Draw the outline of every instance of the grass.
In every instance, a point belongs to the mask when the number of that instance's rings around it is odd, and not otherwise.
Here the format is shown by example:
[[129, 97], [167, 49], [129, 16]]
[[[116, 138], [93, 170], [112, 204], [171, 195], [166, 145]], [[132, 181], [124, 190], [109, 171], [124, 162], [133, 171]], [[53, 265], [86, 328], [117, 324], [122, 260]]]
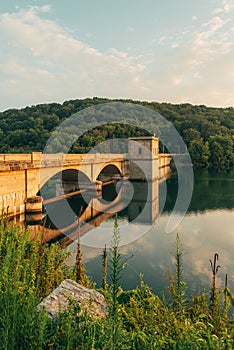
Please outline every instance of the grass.
[[189, 301], [185, 296], [186, 285], [183, 279], [183, 247], [178, 236], [175, 245], [175, 273], [170, 286], [172, 300], [161, 300], [157, 295], [153, 294], [149, 286], [142, 281], [139, 287], [133, 290], [125, 291], [121, 290], [121, 272], [125, 264], [119, 251], [118, 221], [116, 217], [113, 237], [112, 248], [109, 253], [105, 250], [103, 263], [104, 271], [104, 282], [102, 291], [109, 305], [109, 313], [107, 317], [100, 319], [94, 319], [85, 312], [81, 313], [78, 305], [71, 301], [69, 309], [58, 316], [54, 322], [50, 321], [43, 311], [37, 309], [37, 304], [66, 278], [76, 278], [75, 272], [64, 265], [68, 254], [59, 244], [49, 245], [42, 243], [38, 237], [31, 241], [28, 232], [14, 225], [10, 225], [3, 219], [0, 224], [0, 349], [8, 350], [27, 349], [88, 349], [144, 349], [203, 349], [233, 349], [234, 332], [233, 328], [234, 320], [228, 311], [231, 301], [233, 304], [233, 295], [230, 290], [226, 290], [224, 299], [222, 292], [216, 290], [214, 300], [210, 301], [208, 295], [204, 293], [193, 297]]

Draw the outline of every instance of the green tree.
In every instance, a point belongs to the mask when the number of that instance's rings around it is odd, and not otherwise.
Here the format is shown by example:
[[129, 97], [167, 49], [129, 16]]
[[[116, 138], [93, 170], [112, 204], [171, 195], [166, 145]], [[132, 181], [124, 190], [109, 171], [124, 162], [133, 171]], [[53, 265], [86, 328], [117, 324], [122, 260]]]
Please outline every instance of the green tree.
[[207, 167], [209, 164], [209, 159], [210, 153], [208, 143], [209, 142], [203, 143], [201, 138], [197, 140], [193, 141], [189, 144], [188, 150], [190, 154], [192, 161], [195, 167], [196, 166], [203, 167]]

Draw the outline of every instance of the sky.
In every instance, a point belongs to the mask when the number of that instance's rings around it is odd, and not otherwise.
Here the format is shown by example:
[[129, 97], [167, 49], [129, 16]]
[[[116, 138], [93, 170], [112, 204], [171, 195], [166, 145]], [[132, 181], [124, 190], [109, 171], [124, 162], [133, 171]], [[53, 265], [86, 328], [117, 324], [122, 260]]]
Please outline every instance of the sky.
[[234, 106], [234, 0], [104, 0], [100, 1], [94, 0], [45, 0], [39, 1], [33, 0], [5, 1], [1, 0], [0, 8], [0, 111], [12, 108], [21, 108], [41, 103], [60, 102], [77, 98], [96, 97], [121, 98], [174, 103], [188, 103], [218, 107]]

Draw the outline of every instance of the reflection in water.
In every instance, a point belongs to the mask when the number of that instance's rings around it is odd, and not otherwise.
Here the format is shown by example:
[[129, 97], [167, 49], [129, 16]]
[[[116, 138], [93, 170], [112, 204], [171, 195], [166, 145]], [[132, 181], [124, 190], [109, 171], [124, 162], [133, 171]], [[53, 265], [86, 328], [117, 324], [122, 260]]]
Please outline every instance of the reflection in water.
[[[130, 243], [143, 235], [157, 219], [159, 212], [159, 180], [149, 182], [145, 181], [137, 182], [121, 181], [113, 183], [107, 186], [103, 186], [102, 193], [92, 192], [85, 195], [85, 199], [80, 195], [47, 204], [47, 209], [51, 212], [55, 213], [57, 227], [52, 223], [49, 216], [45, 216], [43, 228], [41, 225], [40, 230], [43, 231], [43, 236], [46, 241], [54, 241], [59, 239], [63, 245], [68, 245], [73, 241], [77, 239], [77, 226], [75, 220], [76, 215], [80, 215], [80, 223], [81, 243], [93, 247], [102, 247], [111, 245], [112, 235], [112, 230], [107, 229], [103, 226], [97, 230], [100, 225], [112, 217], [118, 212], [119, 218], [125, 218], [125, 223], [120, 233], [121, 239], [121, 245]], [[39, 227], [37, 225], [31, 227], [31, 231], [37, 231]], [[66, 204], [69, 203], [69, 208]], [[131, 224], [126, 225], [126, 222]]]
[[[120, 191], [117, 184], [113, 184], [103, 189], [102, 196], [103, 203], [99, 198], [91, 198], [88, 204], [83, 202], [81, 196], [69, 198], [69, 204], [73, 209], [74, 213], [78, 213], [83, 206], [83, 234], [82, 239], [84, 243], [91, 242], [94, 235], [97, 240], [96, 246], [102, 248], [107, 240], [111, 238], [113, 230], [113, 215], [118, 210], [120, 231], [121, 235], [129, 234], [129, 222], [131, 222], [131, 231], [130, 239], [135, 242], [121, 248], [122, 253], [128, 255], [133, 253], [133, 257], [129, 262], [128, 267], [123, 273], [122, 286], [126, 289], [135, 287], [139, 282], [139, 274], [143, 273], [145, 282], [152, 286], [153, 290], [158, 293], [166, 289], [167, 282], [166, 277], [167, 268], [174, 270], [173, 261], [171, 254], [177, 231], [179, 233], [186, 253], [184, 257], [184, 278], [188, 285], [188, 294], [201, 291], [206, 288], [207, 292], [211, 285], [211, 274], [209, 260], [213, 258], [214, 253], [218, 253], [220, 258], [219, 263], [221, 267], [217, 276], [217, 285], [222, 289], [225, 276], [228, 272], [229, 288], [234, 291], [234, 263], [233, 259], [234, 243], [233, 227], [234, 222], [233, 189], [233, 174], [215, 174], [211, 172], [199, 171], [195, 173], [194, 190], [192, 200], [187, 214], [179, 227], [171, 234], [165, 234], [165, 228], [177, 194], [177, 178], [172, 176], [167, 182], [167, 199], [165, 204], [166, 188], [166, 182], [153, 182], [148, 185], [144, 182], [138, 183], [133, 181], [131, 190], [128, 185]], [[90, 248], [83, 245], [82, 250], [87, 272], [100, 287], [101, 277], [101, 249]], [[65, 245], [69, 245], [76, 236], [74, 222], [64, 218], [62, 201], [54, 204], [54, 208], [64, 220], [64, 228], [66, 235], [62, 238]], [[51, 232], [51, 238], [56, 231], [52, 224], [48, 222]], [[108, 208], [107, 212], [98, 211], [97, 205], [104, 207]], [[133, 193], [132, 199], [127, 206], [123, 205], [129, 201], [129, 193]], [[73, 243], [68, 247], [74, 251], [77, 244]], [[158, 219], [158, 215], [164, 206], [164, 211]], [[90, 230], [99, 224], [98, 228]], [[96, 210], [90, 210], [92, 206]], [[153, 224], [157, 218], [157, 223]]]
[[[181, 224], [176, 231], [169, 235], [165, 234], [166, 225], [176, 196], [177, 190], [176, 176], [167, 180], [167, 200], [165, 206], [165, 210], [161, 215], [156, 225], [152, 226], [149, 232], [137, 241], [122, 248], [121, 250], [123, 254], [133, 254], [133, 258], [129, 261], [128, 266], [123, 272], [122, 284], [124, 289], [134, 288], [139, 282], [139, 274], [142, 273], [144, 277], [144, 281], [152, 287], [154, 292], [159, 293], [166, 290], [169, 283], [166, 278], [166, 274], [168, 269], [174, 270], [172, 254], [174, 241], [178, 232], [182, 241], [185, 253], [184, 260], [184, 278], [188, 286], [187, 295], [196, 292], [200, 292], [204, 290], [209, 291], [211, 284], [211, 273], [209, 259], [213, 258], [214, 253], [218, 253], [220, 258], [219, 263], [221, 266], [217, 276], [217, 285], [220, 289], [224, 287], [225, 274], [228, 273], [228, 280], [229, 288], [234, 292], [234, 261], [233, 257], [234, 245], [234, 234], [233, 230], [234, 224], [233, 181], [233, 174], [215, 174], [211, 172], [200, 172], [195, 172], [195, 180], [193, 196], [188, 212]], [[94, 281], [100, 286], [101, 276], [101, 251], [94, 250], [83, 246], [83, 252], [86, 262], [86, 269], [88, 274], [93, 277]], [[159, 184], [159, 196], [161, 193], [161, 189], [166, 183]]]
[[[233, 172], [227, 173], [221, 173], [213, 171], [203, 170], [196, 170], [194, 173], [194, 187], [192, 199], [189, 207], [187, 211], [194, 212], [198, 212], [217, 209], [233, 209], [234, 204], [233, 197]], [[170, 212], [174, 205], [176, 199], [178, 187], [177, 179], [176, 175], [172, 175], [167, 181], [168, 191], [167, 202], [164, 210]]]

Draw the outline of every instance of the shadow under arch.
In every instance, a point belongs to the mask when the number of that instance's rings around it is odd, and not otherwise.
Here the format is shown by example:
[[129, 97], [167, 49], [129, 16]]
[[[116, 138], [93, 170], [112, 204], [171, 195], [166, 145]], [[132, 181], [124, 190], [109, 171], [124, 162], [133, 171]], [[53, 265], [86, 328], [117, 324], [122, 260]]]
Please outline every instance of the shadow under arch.
[[87, 188], [91, 186], [91, 182], [88, 176], [83, 172], [79, 170], [72, 168], [60, 170], [48, 179], [36, 194], [42, 196], [43, 200], [51, 199], [55, 197], [62, 196], [69, 193], [73, 192], [78, 191], [82, 188]]
[[[83, 200], [80, 191], [86, 189], [90, 189], [93, 185], [88, 176], [81, 171], [73, 168], [69, 168], [58, 172], [51, 177], [47, 181], [36, 194], [41, 196], [43, 200], [43, 210], [45, 214], [44, 225], [52, 230], [60, 230], [61, 228], [68, 227], [74, 223], [74, 218], [83, 212], [89, 204], [89, 199]], [[77, 197], [79, 197], [79, 205], [77, 205]]]
[[99, 173], [96, 179], [100, 181], [105, 182], [111, 180], [119, 180], [122, 176], [122, 169], [120, 170], [116, 165], [112, 164], [107, 164], [109, 165], [104, 165], [100, 172]]
[[[83, 210], [79, 213], [80, 219], [80, 235], [82, 236], [94, 228], [99, 226], [104, 221], [115, 215], [115, 213], [120, 211], [125, 208], [129, 193], [129, 184], [123, 182], [116, 197], [111, 203], [104, 202], [98, 197], [90, 198], [89, 204], [84, 200], [82, 205], [82, 195], [79, 199], [81, 209]], [[55, 226], [48, 216], [45, 219], [44, 226], [34, 225], [31, 230], [31, 234], [34, 235], [40, 230], [44, 241], [47, 242], [52, 243], [59, 240], [62, 245], [66, 246], [70, 244], [78, 238], [78, 231], [77, 222], [75, 219], [75, 211], [73, 216], [71, 216], [64, 214], [64, 203], [62, 199], [61, 201], [55, 203], [55, 207], [53, 209], [61, 219], [58, 226]], [[73, 204], [77, 210], [77, 202]], [[69, 202], [73, 199], [70, 197]]]
[[116, 189], [116, 185], [118, 181], [122, 178], [122, 174], [120, 170], [116, 165], [110, 164], [104, 166], [97, 177], [96, 181], [101, 181], [102, 183], [102, 199], [107, 202], [111, 202], [114, 201], [118, 194]]

